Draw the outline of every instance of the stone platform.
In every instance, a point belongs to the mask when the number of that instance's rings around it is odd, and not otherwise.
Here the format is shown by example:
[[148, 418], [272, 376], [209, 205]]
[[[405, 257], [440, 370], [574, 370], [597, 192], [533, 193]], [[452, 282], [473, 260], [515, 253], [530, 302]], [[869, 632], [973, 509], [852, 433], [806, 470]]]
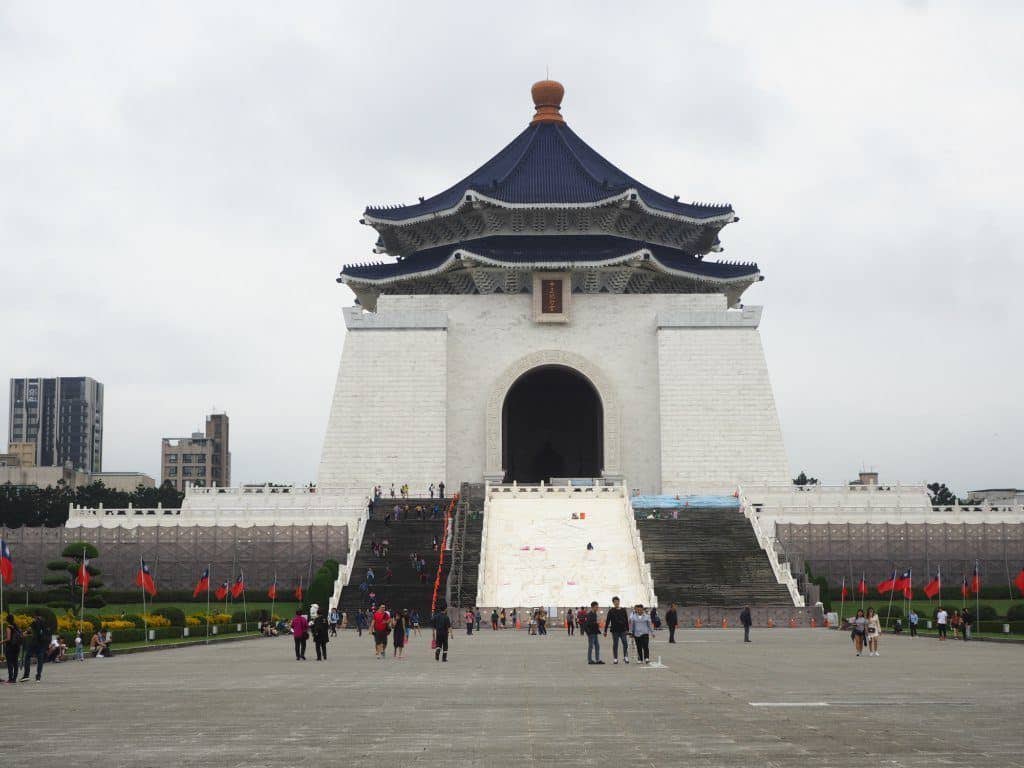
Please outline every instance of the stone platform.
[[[545, 638], [486, 630], [469, 638], [457, 630], [448, 665], [433, 662], [427, 633], [412, 639], [406, 661], [375, 661], [370, 638], [349, 631], [329, 644], [329, 662], [294, 662], [290, 638], [269, 639], [205, 648], [190, 648], [45, 667], [44, 682], [0, 687], [0, 705], [5, 709], [4, 756], [6, 766], [62, 765], [71, 754], [80, 766], [433, 765], [804, 766], [1024, 766], [1017, 717], [1024, 703], [1024, 646], [884, 637], [879, 658], [855, 657], [846, 634], [828, 630], [755, 629], [753, 644], [743, 645], [739, 630], [681, 630], [677, 645], [667, 645], [665, 631], [652, 643], [652, 656], [661, 656], [667, 669], [585, 665], [585, 640], [558, 631]], [[610, 661], [610, 643], [603, 639], [604, 657]]]

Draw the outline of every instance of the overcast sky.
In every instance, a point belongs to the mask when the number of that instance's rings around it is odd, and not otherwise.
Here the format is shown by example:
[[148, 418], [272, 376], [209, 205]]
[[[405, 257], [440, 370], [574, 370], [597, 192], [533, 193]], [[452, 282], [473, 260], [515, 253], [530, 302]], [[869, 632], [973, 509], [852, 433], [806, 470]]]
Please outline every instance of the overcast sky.
[[314, 480], [344, 335], [341, 311], [354, 297], [334, 280], [342, 264], [369, 257], [376, 233], [357, 222], [367, 203], [406, 202], [438, 191], [487, 159], [519, 132], [533, 113], [528, 88], [549, 71], [567, 87], [562, 111], [576, 132], [613, 162], [653, 187], [686, 200], [730, 201], [742, 219], [723, 231], [724, 258], [756, 260], [767, 278], [743, 299], [766, 307], [761, 328], [791, 466], [832, 482], [851, 480], [862, 467], [877, 468], [885, 481], [941, 480], [956, 488], [1024, 485], [1023, 313], [1016, 300], [1023, 277], [1024, 5], [988, 3], [771, 4], [425, 3], [49, 3], [33, 0], [0, 4], [0, 389], [15, 375], [91, 375], [106, 387], [104, 469], [159, 472], [159, 438], [191, 433], [213, 406], [230, 414], [235, 482]]

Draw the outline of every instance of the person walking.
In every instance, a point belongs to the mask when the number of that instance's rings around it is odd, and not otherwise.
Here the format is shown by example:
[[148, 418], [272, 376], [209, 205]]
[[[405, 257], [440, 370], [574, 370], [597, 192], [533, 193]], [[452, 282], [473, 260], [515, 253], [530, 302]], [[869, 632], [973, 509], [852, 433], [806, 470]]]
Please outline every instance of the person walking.
[[665, 623], [669, 632], [669, 643], [674, 644], [675, 642], [675, 632], [678, 625], [678, 615], [676, 603], [671, 603], [670, 607], [665, 616]]
[[539, 609], [537, 613], [537, 629], [538, 635], [547, 635], [546, 627], [547, 615], [545, 609]]
[[649, 641], [654, 629], [653, 624], [643, 605], [639, 603], [630, 617], [629, 632], [633, 636], [638, 662], [642, 665], [649, 663]]
[[382, 601], [373, 615], [372, 623], [375, 642], [375, 658], [384, 659], [386, 654], [386, 649], [391, 627], [391, 615], [386, 609], [386, 604]]
[[936, 616], [936, 622], [939, 640], [942, 641], [946, 640], [947, 636], [949, 616], [948, 612], [941, 606], [939, 606]]
[[597, 613], [598, 602], [592, 601], [589, 613], [587, 612], [583, 628], [588, 640], [588, 650], [587, 652], [588, 664], [593, 665], [602, 665], [605, 663], [600, 660], [600, 626]]
[[428, 488], [428, 490], [429, 498], [433, 499], [435, 490], [435, 485], [431, 482]]
[[750, 643], [750, 631], [752, 624], [752, 617], [749, 605], [745, 605], [740, 614], [740, 621], [744, 629], [744, 642]]
[[30, 637], [25, 645], [24, 665], [22, 681], [29, 679], [30, 675], [30, 664], [33, 656], [36, 660], [36, 681], [40, 683], [42, 670], [45, 661], [51, 633], [48, 625], [41, 615], [37, 611], [30, 627]]
[[869, 608], [866, 617], [866, 624], [869, 656], [879, 656], [878, 647], [879, 639], [882, 631], [879, 617], [873, 608]]
[[474, 612], [475, 630], [479, 633], [481, 627], [482, 619], [482, 615], [479, 608], [475, 608]]
[[867, 621], [863, 609], [858, 609], [855, 616], [851, 622], [852, 628], [851, 633], [856, 652], [856, 656], [861, 656], [864, 646], [867, 633]]
[[361, 609], [356, 612], [356, 620], [357, 636], [362, 637], [363, 630], [367, 627], [367, 621], [365, 611]]
[[291, 622], [291, 628], [293, 636], [296, 660], [305, 660], [305, 653], [308, 636], [309, 624], [308, 619], [302, 613], [302, 609], [297, 609], [296, 613]]
[[317, 659], [317, 661], [326, 660], [327, 656], [326, 646], [329, 641], [329, 633], [330, 625], [328, 620], [323, 613], [319, 613], [312, 623], [310, 632], [314, 641]]
[[439, 498], [444, 500], [445, 496], [445, 484], [443, 480], [439, 482], [438, 486]]
[[500, 620], [501, 628], [504, 629], [507, 627], [507, 616], [506, 609], [502, 608], [500, 612]]
[[3, 649], [6, 660], [8, 678], [6, 684], [16, 684], [18, 680], [18, 666], [23, 640], [23, 634], [15, 622], [12, 614], [8, 611], [5, 621], [3, 637]]
[[492, 609], [491, 616], [491, 621], [492, 631], [497, 631], [498, 627], [498, 623], [499, 617], [498, 613], [496, 609]]
[[420, 636], [421, 633], [420, 628], [420, 615], [417, 609], [413, 609], [410, 615], [411, 630], [410, 634], [414, 634], [416, 636]]
[[962, 639], [965, 641], [969, 640], [971, 628], [973, 621], [973, 616], [966, 607], [961, 613], [961, 621]]
[[[629, 664], [628, 652], [629, 616], [625, 608], [620, 607], [620, 599], [617, 595], [612, 598], [612, 607], [607, 611], [604, 627], [604, 637], [608, 636], [609, 630], [612, 634], [613, 646], [613, 665], [619, 664], [618, 649], [621, 642], [623, 662]], [[569, 622], [573, 621], [570, 616]]]
[[918, 637], [918, 631], [919, 616], [912, 608], [908, 617], [909, 630], [911, 637]]
[[475, 620], [475, 616], [472, 610], [466, 610], [464, 617], [466, 628], [466, 632], [467, 636], [472, 636], [473, 630]]
[[409, 627], [409, 618], [407, 609], [403, 609], [401, 613], [396, 615], [393, 624], [393, 644], [394, 648], [393, 653], [394, 658], [399, 659], [404, 659], [404, 648], [408, 633]]
[[575, 624], [575, 620], [574, 615], [572, 609], [568, 609], [566, 612], [565, 621], [565, 625], [567, 633], [567, 636], [573, 636], [574, 632]]
[[655, 631], [660, 630], [662, 624], [661, 619], [657, 611], [656, 606], [652, 606], [650, 610], [650, 617], [651, 623]]
[[452, 622], [446, 611], [446, 601], [440, 600], [436, 611], [432, 619], [434, 630], [435, 661], [447, 662], [448, 658], [449, 640], [452, 636], [453, 632]]
[[340, 616], [337, 607], [331, 609], [329, 614], [330, 636], [337, 636], [337, 632]]

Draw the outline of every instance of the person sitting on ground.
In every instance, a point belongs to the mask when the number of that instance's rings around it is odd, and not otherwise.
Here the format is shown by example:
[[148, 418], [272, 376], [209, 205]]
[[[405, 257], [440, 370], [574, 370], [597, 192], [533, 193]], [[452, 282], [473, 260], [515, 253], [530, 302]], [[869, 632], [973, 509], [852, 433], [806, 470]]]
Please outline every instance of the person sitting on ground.
[[103, 637], [100, 630], [97, 630], [92, 637], [90, 643], [90, 649], [93, 653], [95, 658], [104, 658], [106, 648]]
[[56, 635], [51, 637], [50, 644], [47, 649], [46, 654], [46, 659], [47, 663], [53, 663], [59, 661], [61, 655], [60, 640]]

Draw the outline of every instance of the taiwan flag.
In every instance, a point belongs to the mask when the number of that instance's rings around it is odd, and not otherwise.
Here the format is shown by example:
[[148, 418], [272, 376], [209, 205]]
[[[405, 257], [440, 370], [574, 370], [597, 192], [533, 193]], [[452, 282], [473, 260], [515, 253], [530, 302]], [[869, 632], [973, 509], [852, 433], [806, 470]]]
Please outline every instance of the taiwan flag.
[[924, 594], [930, 599], [932, 599], [941, 592], [941, 571], [938, 569], [936, 576], [927, 583], [923, 590]]
[[975, 564], [971, 581], [971, 592], [974, 594], [979, 594], [981, 587], [981, 579], [977, 563]]
[[897, 572], [894, 570], [890, 578], [882, 582], [877, 585], [877, 590], [879, 594], [885, 594], [891, 592], [896, 588], [897, 580]]
[[242, 572], [240, 572], [234, 584], [231, 588], [231, 594], [233, 598], [237, 598], [241, 596], [245, 589], [244, 577]]
[[209, 591], [209, 568], [206, 568], [197, 583], [192, 596], [195, 598], [203, 591]]
[[229, 589], [229, 583], [225, 580], [220, 587], [215, 591], [215, 597], [219, 600], [225, 599], [228, 593]]
[[276, 600], [277, 596], [277, 580], [275, 579], [268, 590], [267, 595], [271, 600]]
[[[301, 583], [294, 591], [294, 595], [297, 600], [300, 601], [303, 599], [303, 589]], [[1022, 573], [1024, 573], [1024, 569], [1022, 569]]]
[[848, 595], [848, 591], [847, 587], [845, 583], [845, 576], [842, 580], [841, 593], [841, 598], [844, 602]]
[[867, 595], [868, 589], [866, 583], [866, 579], [864, 574], [862, 572], [862, 577], [859, 582], [857, 588], [857, 594], [863, 597], [863, 596]]
[[155, 595], [157, 591], [152, 574], [144, 559], [140, 559], [140, 568], [136, 575], [135, 584], [141, 587], [145, 592], [151, 596]]
[[1020, 571], [1016, 577], [1014, 583], [1017, 587], [1023, 598], [1024, 596], [1024, 567], [1022, 567]]
[[912, 595], [912, 570], [910, 569], [904, 571], [901, 578], [897, 579], [894, 585], [894, 588], [902, 592], [905, 598], [910, 599]]
[[962, 581], [961, 592], [962, 595], [965, 599], [969, 593], [969, 587], [967, 577], [965, 576]]
[[[11, 584], [14, 577], [13, 562], [9, 548], [5, 540], [0, 539], [0, 576], [4, 584]], [[1021, 573], [1024, 574], [1024, 568]]]
[[89, 561], [87, 557], [84, 557], [76, 576], [75, 582], [82, 587], [83, 594], [87, 593], [90, 577], [88, 570]]

